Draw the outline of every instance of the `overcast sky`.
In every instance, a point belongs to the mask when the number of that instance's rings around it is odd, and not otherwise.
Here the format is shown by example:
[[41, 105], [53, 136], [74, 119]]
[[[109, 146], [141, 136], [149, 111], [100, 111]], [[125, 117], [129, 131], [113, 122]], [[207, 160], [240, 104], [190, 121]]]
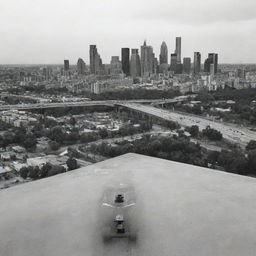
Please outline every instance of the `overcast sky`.
[[71, 63], [75, 63], [80, 56], [89, 64], [89, 44], [96, 44], [104, 63], [109, 63], [111, 56], [120, 55], [121, 47], [139, 48], [145, 38], [148, 44], [152, 45], [157, 56], [159, 55], [161, 41], [167, 42], [169, 53], [174, 51], [176, 36], [182, 36], [182, 57], [192, 57], [194, 51], [200, 51], [204, 60], [208, 52], [218, 52], [220, 63], [256, 63], [256, 0], [0, 0], [0, 64], [29, 64], [38, 63], [47, 64], [62, 63], [64, 59], [69, 59]]

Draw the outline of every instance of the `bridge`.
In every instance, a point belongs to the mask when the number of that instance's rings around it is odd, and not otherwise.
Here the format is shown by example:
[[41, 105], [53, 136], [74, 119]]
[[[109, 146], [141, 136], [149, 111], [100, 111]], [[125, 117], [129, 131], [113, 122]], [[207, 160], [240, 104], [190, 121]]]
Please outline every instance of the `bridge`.
[[201, 131], [208, 126], [217, 130], [221, 132], [224, 138], [232, 142], [240, 145], [244, 148], [250, 140], [256, 140], [256, 132], [253, 131], [245, 127], [240, 127], [234, 124], [229, 123], [219, 122], [212, 120], [207, 119], [201, 116], [192, 115], [187, 113], [183, 113], [172, 111], [170, 111], [148, 105], [129, 103], [126, 102], [119, 105], [121, 106], [128, 109], [128, 110], [155, 118], [159, 120], [172, 121], [178, 123], [183, 127], [188, 127], [193, 125], [197, 125]]
[[102, 106], [110, 106], [114, 107], [115, 105], [131, 103], [144, 104], [160, 105], [165, 104], [172, 104], [185, 101], [188, 98], [180, 97], [175, 97], [177, 98], [169, 99], [149, 99], [127, 100], [113, 100], [93, 101], [89, 101], [71, 102], [49, 103], [43, 103], [27, 104], [5, 105], [1, 105], [0, 107], [0, 111], [9, 110], [28, 110], [39, 109], [56, 108], [77, 107], [81, 107]]

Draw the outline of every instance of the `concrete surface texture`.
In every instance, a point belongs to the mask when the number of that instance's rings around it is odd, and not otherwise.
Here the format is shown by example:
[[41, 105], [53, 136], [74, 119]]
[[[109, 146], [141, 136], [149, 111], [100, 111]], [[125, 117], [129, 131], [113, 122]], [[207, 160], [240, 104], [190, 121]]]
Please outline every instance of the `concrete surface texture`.
[[[254, 256], [256, 249], [256, 182], [254, 178], [245, 177], [174, 162], [149, 157], [135, 154], [128, 154], [102, 162], [74, 171], [0, 191], [0, 255], [7, 256], [91, 256], [111, 255], [168, 256], [172, 255], [185, 256], [242, 256]], [[107, 187], [121, 187], [123, 183], [132, 187], [136, 194], [136, 213], [130, 221], [135, 221], [137, 228], [137, 243], [131, 243], [126, 239], [116, 239], [104, 245], [100, 227], [102, 220], [102, 198]]]

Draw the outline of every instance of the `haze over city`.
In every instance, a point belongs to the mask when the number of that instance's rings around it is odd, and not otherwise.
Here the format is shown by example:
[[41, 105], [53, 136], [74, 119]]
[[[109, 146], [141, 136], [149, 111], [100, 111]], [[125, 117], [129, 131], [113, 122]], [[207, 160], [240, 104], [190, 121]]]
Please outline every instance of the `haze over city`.
[[162, 40], [166, 42], [170, 53], [175, 50], [175, 36], [182, 36], [182, 57], [188, 56], [192, 58], [195, 51], [202, 52], [202, 58], [206, 58], [209, 52], [219, 52], [219, 63], [255, 63], [256, 55], [255, 47], [256, 35], [256, 2], [252, 0], [241, 1], [237, 0], [216, 1], [206, 0], [202, 1], [196, 0], [168, 0], [150, 1], [144, 0], [136, 1], [110, 0], [106, 1], [70, 0], [55, 1], [45, 0], [28, 0], [20, 1], [16, 0], [6, 1], [0, 0], [0, 21], [2, 25], [0, 29], [1, 39], [0, 64], [57, 64], [62, 63], [64, 59], [69, 59], [71, 64], [75, 64], [80, 56], [89, 64], [89, 44], [96, 44], [104, 63], [110, 63], [111, 56], [120, 55], [122, 47], [139, 48], [146, 38], [149, 45], [152, 45], [158, 57]]

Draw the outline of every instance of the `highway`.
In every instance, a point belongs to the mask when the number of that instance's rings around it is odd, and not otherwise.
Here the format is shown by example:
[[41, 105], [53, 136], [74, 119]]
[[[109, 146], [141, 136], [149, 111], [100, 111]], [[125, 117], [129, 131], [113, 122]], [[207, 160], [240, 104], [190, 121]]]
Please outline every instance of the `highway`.
[[126, 103], [121, 104], [128, 108], [157, 117], [162, 119], [169, 120], [179, 123], [181, 126], [186, 127], [194, 125], [198, 126], [201, 131], [209, 125], [212, 128], [216, 129], [222, 133], [224, 138], [232, 142], [233, 143], [237, 143], [244, 147], [251, 140], [256, 140], [256, 133], [246, 128], [238, 127], [232, 124], [228, 124], [219, 122], [215, 122], [204, 118], [203, 117], [181, 113], [173, 112], [153, 107], [153, 106], [138, 104]]
[[168, 99], [149, 99], [127, 100], [114, 100], [92, 101], [71, 102], [49, 103], [43, 103], [27, 104], [5, 105], [1, 105], [0, 107], [0, 111], [9, 110], [22, 110], [41, 109], [54, 108], [75, 107], [97, 106], [114, 106], [117, 104], [135, 103], [146, 104], [159, 104], [174, 103], [181, 102], [185, 100], [185, 98], [184, 98], [176, 97], [178, 98]]

